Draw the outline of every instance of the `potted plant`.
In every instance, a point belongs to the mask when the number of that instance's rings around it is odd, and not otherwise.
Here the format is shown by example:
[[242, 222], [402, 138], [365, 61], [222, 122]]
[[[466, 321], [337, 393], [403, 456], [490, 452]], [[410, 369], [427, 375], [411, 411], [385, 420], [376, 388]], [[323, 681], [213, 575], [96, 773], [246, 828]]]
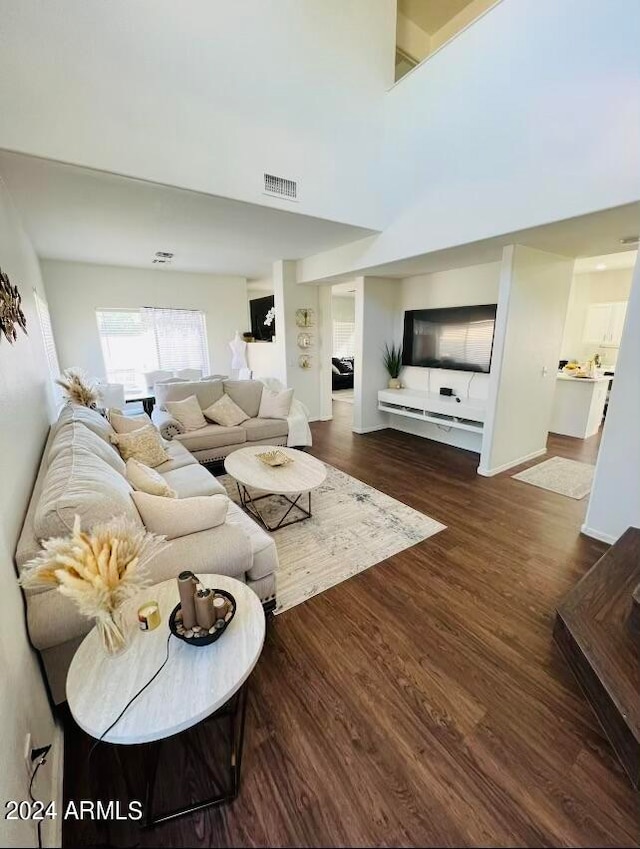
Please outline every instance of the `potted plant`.
[[385, 348], [383, 356], [383, 363], [389, 375], [388, 386], [389, 389], [401, 389], [401, 383], [399, 379], [399, 375], [402, 365], [402, 350], [401, 346], [391, 345], [385, 344]]

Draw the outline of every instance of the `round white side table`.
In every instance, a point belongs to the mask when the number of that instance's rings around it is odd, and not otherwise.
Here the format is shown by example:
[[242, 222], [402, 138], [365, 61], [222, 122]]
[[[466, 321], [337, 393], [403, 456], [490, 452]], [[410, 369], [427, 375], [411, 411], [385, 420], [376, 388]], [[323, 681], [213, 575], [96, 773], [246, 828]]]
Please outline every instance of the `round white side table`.
[[[180, 599], [175, 579], [145, 589], [127, 604], [127, 616], [134, 620], [138, 607], [146, 600], [158, 601], [162, 624], [150, 632], [139, 631], [134, 623], [131, 643], [121, 655], [109, 657], [103, 653], [95, 627], [85, 638], [72, 660], [66, 683], [67, 699], [74, 720], [89, 735], [108, 744], [114, 744], [115, 754], [123, 746], [145, 745], [146, 782], [145, 826], [151, 825], [231, 800], [237, 796], [239, 788], [247, 693], [246, 682], [261, 653], [265, 632], [265, 616], [258, 596], [242, 582], [222, 575], [201, 575], [200, 580], [206, 587], [226, 590], [236, 599], [236, 613], [221, 638], [209, 646], [195, 647], [170, 635], [167, 618]], [[226, 793], [158, 815], [153, 814], [153, 791], [162, 740], [185, 731], [203, 721], [222, 713], [231, 715], [229, 749], [229, 787]], [[166, 657], [168, 640], [169, 659], [157, 678], [136, 698], [113, 728], [102, 736], [125, 706], [152, 677]]]

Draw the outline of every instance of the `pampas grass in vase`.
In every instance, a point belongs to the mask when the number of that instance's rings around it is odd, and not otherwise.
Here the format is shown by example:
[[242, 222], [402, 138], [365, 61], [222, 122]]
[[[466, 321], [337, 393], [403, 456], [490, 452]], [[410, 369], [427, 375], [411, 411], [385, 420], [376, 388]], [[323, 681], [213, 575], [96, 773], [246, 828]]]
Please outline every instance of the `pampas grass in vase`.
[[127, 646], [127, 634], [122, 615], [122, 605], [150, 582], [145, 567], [150, 558], [166, 545], [164, 538], [153, 535], [124, 517], [117, 517], [103, 524], [97, 525], [88, 533], [81, 530], [80, 518], [76, 515], [72, 536], [67, 538], [54, 538], [43, 542], [43, 551], [24, 568], [20, 581], [24, 587], [56, 587], [60, 592], [73, 600], [82, 614], [95, 620], [106, 653], [112, 655], [120, 653]]
[[82, 369], [74, 367], [64, 370], [62, 376], [55, 381], [61, 386], [66, 397], [71, 402], [91, 408], [96, 407], [100, 397], [96, 384]]

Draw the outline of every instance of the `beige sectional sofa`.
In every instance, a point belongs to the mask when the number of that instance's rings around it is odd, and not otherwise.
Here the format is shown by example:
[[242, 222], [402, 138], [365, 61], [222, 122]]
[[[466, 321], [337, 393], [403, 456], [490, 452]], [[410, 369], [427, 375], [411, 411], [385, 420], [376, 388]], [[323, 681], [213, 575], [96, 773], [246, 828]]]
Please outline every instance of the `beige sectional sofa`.
[[[151, 418], [166, 439], [178, 442], [188, 449], [203, 464], [223, 459], [231, 452], [248, 444], [287, 445], [288, 433], [287, 419], [264, 419], [258, 417], [264, 384], [260, 381], [252, 380], [215, 380], [208, 381], [155, 384], [156, 408]], [[180, 423], [168, 413], [165, 406], [165, 402], [180, 401], [195, 395], [203, 411], [221, 398], [225, 393], [250, 417], [237, 427], [226, 427], [216, 424], [209, 424], [197, 430], [186, 432]]]
[[[16, 551], [16, 563], [18, 571], [41, 550], [40, 540], [70, 534], [76, 513], [81, 517], [83, 527], [87, 529], [116, 515], [124, 515], [137, 524], [143, 523], [131, 497], [131, 487], [125, 476], [125, 463], [109, 440], [115, 431], [100, 413], [68, 403], [51, 429]], [[274, 540], [230, 500], [226, 521], [222, 526], [172, 539], [149, 563], [153, 584], [173, 578], [182, 570], [228, 575], [243, 581], [254, 590], [267, 610], [275, 607], [275, 578], [278, 562]], [[27, 621], [31, 642], [41, 655], [53, 698], [58, 703], [65, 699], [64, 687], [68, 666], [79, 643], [93, 623], [80, 615], [72, 602], [53, 588], [25, 590]], [[195, 458], [180, 440], [176, 439], [165, 445], [171, 459], [156, 468], [180, 497], [225, 493], [224, 487]]]

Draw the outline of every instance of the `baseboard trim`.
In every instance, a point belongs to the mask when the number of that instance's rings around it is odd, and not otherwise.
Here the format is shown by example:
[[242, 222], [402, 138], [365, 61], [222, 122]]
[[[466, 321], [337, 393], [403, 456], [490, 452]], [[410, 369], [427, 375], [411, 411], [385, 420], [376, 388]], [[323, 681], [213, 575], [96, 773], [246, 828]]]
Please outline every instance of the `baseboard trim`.
[[388, 425], [384, 424], [386, 425], [381, 425], [364, 428], [351, 427], [353, 432], [359, 434], [365, 434], [382, 430], [388, 429]]
[[606, 533], [590, 527], [584, 523], [581, 527], [581, 533], [589, 537], [610, 545], [612, 545], [616, 542], [618, 538]]
[[51, 769], [51, 794], [50, 799], [54, 802], [59, 815], [52, 819], [44, 818], [42, 825], [42, 843], [44, 847], [62, 847], [62, 836], [63, 818], [62, 814], [64, 802], [63, 788], [64, 776], [64, 734], [61, 722], [57, 720], [55, 726], [50, 759]]
[[484, 469], [481, 464], [477, 469], [477, 473], [482, 476], [489, 477], [494, 476], [522, 464], [548, 453], [546, 447], [545, 448], [531, 453], [492, 469]]

